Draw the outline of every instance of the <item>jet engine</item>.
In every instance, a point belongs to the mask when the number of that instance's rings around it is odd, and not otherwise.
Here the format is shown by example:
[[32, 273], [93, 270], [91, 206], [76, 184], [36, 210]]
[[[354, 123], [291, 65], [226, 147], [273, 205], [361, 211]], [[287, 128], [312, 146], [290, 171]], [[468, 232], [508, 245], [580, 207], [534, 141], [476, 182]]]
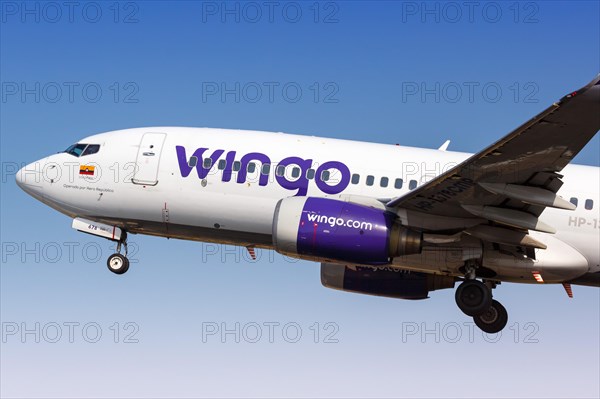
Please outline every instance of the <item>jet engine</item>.
[[382, 268], [363, 266], [350, 267], [338, 264], [332, 264], [322, 263], [321, 268], [321, 282], [323, 286], [344, 291], [379, 296], [403, 299], [426, 299], [430, 291], [453, 288], [455, 281], [454, 277], [397, 270], [388, 267]]
[[280, 253], [294, 257], [325, 262], [340, 262], [364, 265], [388, 265], [393, 257], [422, 253], [422, 233], [405, 228], [397, 222], [394, 214], [382, 209], [334, 199], [310, 197], [291, 197], [280, 200], [276, 207], [273, 226], [273, 234], [274, 248]]

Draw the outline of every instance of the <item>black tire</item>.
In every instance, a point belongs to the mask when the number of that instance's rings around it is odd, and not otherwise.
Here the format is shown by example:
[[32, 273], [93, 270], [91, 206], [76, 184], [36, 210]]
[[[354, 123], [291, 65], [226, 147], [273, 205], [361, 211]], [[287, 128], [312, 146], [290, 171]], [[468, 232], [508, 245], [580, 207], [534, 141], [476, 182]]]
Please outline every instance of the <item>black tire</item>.
[[123, 274], [128, 271], [129, 267], [129, 260], [124, 256], [118, 253], [113, 253], [115, 254], [110, 255], [107, 261], [107, 266], [110, 271], [116, 274]]
[[492, 305], [492, 297], [491, 290], [483, 283], [477, 280], [465, 280], [457, 289], [455, 295], [456, 303], [463, 313], [469, 316], [475, 316], [485, 312]]
[[508, 314], [506, 310], [502, 304], [493, 299], [491, 307], [485, 312], [481, 314], [474, 316], [473, 319], [476, 325], [483, 331], [487, 333], [497, 333], [501, 331], [506, 325], [508, 321]]

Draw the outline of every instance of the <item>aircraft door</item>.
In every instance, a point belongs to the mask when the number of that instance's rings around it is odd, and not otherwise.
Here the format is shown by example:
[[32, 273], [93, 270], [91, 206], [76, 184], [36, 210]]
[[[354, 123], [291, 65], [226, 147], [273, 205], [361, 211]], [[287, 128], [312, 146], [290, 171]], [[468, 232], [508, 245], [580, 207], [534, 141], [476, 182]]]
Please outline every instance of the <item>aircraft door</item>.
[[132, 181], [134, 184], [153, 185], [151, 186], [158, 184], [158, 174], [162, 150], [166, 135], [165, 133], [145, 133], [142, 137], [137, 155], [136, 163], [136, 167]]

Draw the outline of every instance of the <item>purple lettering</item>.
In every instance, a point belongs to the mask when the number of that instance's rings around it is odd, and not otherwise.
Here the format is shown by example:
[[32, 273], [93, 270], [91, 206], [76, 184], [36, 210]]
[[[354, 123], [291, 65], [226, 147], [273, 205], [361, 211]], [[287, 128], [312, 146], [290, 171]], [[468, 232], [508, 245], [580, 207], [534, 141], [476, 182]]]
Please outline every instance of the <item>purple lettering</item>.
[[232, 174], [233, 163], [235, 159], [236, 151], [231, 151], [229, 152], [228, 152], [225, 159], [226, 163], [225, 168], [222, 173], [223, 173], [222, 180], [224, 182], [228, 182], [231, 180]]
[[[186, 149], [182, 146], [176, 146], [176, 150], [178, 161], [179, 167], [182, 177], [187, 177], [191, 172], [194, 167], [189, 165], [189, 162], [186, 155]], [[201, 148], [196, 150], [192, 156], [198, 158], [196, 159], [201, 159], [204, 152], [207, 148]]]
[[260, 186], [266, 186], [268, 182], [268, 175], [263, 175], [260, 171], [262, 164], [270, 164], [270, 158], [266, 155], [259, 153], [255, 152], [244, 155], [241, 159], [241, 167], [238, 173], [237, 178], [237, 183], [243, 183], [246, 181], [248, 164], [252, 161], [256, 161], [260, 162], [260, 166], [256, 166], [260, 173], [259, 183]]
[[[323, 192], [330, 194], [337, 194], [343, 191], [348, 185], [350, 181], [350, 171], [346, 165], [340, 162], [334, 161], [324, 162], [316, 171], [315, 180], [318, 188]], [[338, 184], [332, 186], [327, 183], [321, 179], [322, 172], [329, 169], [337, 169], [341, 174], [341, 178]]]
[[308, 186], [308, 180], [306, 177], [306, 171], [311, 168], [312, 163], [312, 159], [305, 160], [301, 158], [297, 157], [288, 157], [279, 162], [278, 167], [282, 165], [284, 166], [293, 165], [297, 165], [300, 170], [300, 175], [296, 180], [292, 181], [288, 180], [285, 176], [279, 176], [276, 174], [276, 179], [280, 186], [286, 189], [291, 190], [298, 190], [295, 196], [304, 196], [307, 194]]
[[[318, 188], [323, 192], [329, 194], [336, 194], [342, 192], [350, 183], [350, 169], [344, 164], [337, 161], [330, 161], [322, 164], [316, 171], [315, 182]], [[181, 177], [188, 177], [193, 169], [196, 168], [197, 174], [200, 179], [204, 179], [218, 162], [225, 151], [220, 149], [214, 150], [210, 156], [210, 166], [206, 165], [204, 154], [209, 148], [197, 148], [188, 160], [185, 147], [176, 145], [176, 151]], [[307, 172], [311, 167], [314, 160], [292, 156], [283, 159], [277, 166], [287, 166], [292, 165], [298, 168], [292, 170], [292, 181], [285, 176], [274, 175], [277, 182], [282, 188], [289, 190], [297, 190], [295, 196], [307, 196], [309, 181], [307, 177]], [[272, 163], [267, 155], [257, 152], [252, 152], [242, 156], [239, 170], [237, 170], [237, 183], [243, 183], [247, 181], [248, 165], [252, 162], [257, 162], [256, 169], [259, 174], [259, 186], [267, 186], [270, 176], [262, 173], [262, 165]], [[227, 182], [231, 181], [237, 151], [228, 151], [225, 157], [225, 165], [222, 172], [222, 181]], [[337, 184], [331, 185], [322, 179], [323, 172], [329, 169], [335, 169], [341, 173], [341, 179]]]
[[[218, 159], [223, 154], [224, 150], [216, 150], [212, 153], [210, 157], [211, 161], [211, 167], [205, 168], [203, 160], [203, 154], [209, 148], [198, 148], [193, 154], [191, 158], [196, 157], [196, 165], [195, 165], [199, 179], [204, 179], [208, 174]], [[187, 177], [191, 172], [194, 167], [189, 165], [189, 161], [187, 158], [185, 148], [181, 146], [176, 146], [176, 150], [178, 159], [179, 166], [182, 177]]]

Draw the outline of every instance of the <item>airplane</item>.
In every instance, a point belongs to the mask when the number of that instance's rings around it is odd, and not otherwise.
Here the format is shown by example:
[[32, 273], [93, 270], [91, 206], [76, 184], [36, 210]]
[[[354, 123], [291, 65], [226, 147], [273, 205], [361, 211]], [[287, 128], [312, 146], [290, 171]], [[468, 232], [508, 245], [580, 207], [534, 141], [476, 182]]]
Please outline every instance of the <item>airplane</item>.
[[321, 263], [321, 284], [332, 289], [402, 299], [426, 299], [431, 291], [454, 288], [457, 306], [486, 333], [500, 332], [507, 324], [508, 312], [491, 294], [500, 283], [562, 284], [570, 298], [573, 284], [600, 287], [600, 168], [569, 163], [600, 129], [600, 74], [586, 86], [567, 95], [501, 139], [476, 154], [447, 151], [448, 141], [437, 150], [270, 132], [180, 127], [144, 127], [107, 132], [86, 137], [61, 152], [24, 166], [16, 175], [16, 183], [29, 195], [73, 219], [73, 229], [115, 241], [117, 249], [107, 260], [108, 269], [118, 275], [128, 271], [127, 236], [135, 234], [245, 246], [252, 255], [255, 248], [271, 249], [288, 256]]

